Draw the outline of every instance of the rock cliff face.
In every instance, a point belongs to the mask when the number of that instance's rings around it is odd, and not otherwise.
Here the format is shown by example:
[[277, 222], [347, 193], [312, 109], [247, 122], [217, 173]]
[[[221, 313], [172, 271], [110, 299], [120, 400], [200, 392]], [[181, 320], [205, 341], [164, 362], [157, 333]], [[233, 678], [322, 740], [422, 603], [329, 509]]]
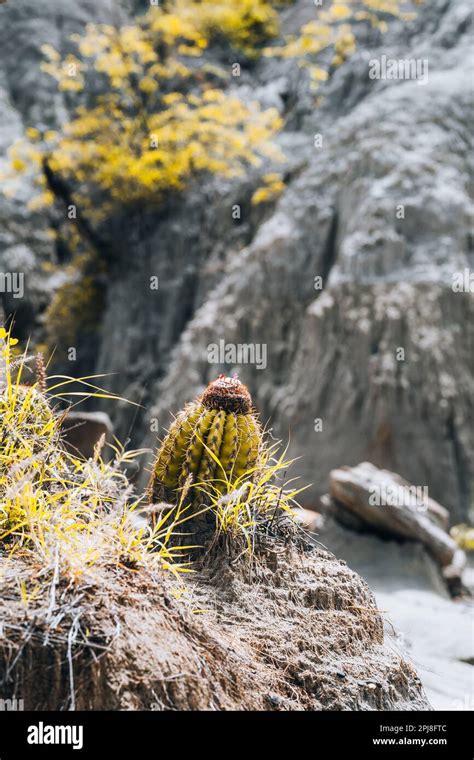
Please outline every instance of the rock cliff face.
[[[470, 245], [468, 184], [470, 98], [467, 66], [468, 4], [460, 2], [436, 2], [421, 10], [414, 29], [400, 26], [384, 40], [384, 46], [361, 52], [338, 72], [320, 111], [299, 114], [300, 128], [283, 136], [298, 169], [273, 212], [257, 229], [249, 246], [232, 256], [219, 279], [182, 334], [166, 376], [152, 387], [151, 398], [158, 399], [154, 414], [161, 420], [168, 409], [180, 404], [217, 370], [207, 363], [207, 345], [223, 338], [226, 342], [267, 344], [268, 368], [236, 367], [250, 385], [263, 419], [270, 419], [278, 436], [291, 438], [290, 454], [302, 457], [295, 467], [315, 487], [309, 498], [325, 489], [327, 473], [338, 463], [353, 464], [362, 457], [398, 472], [418, 485], [428, 485], [432, 496], [448, 506], [456, 520], [467, 513], [474, 489], [472, 412], [474, 395], [473, 356], [473, 293], [453, 291], [453, 275], [474, 264]], [[429, 63], [429, 83], [369, 80], [368, 60], [383, 55], [395, 58], [423, 58]], [[323, 134], [323, 149], [313, 148], [313, 134]], [[322, 277], [322, 290], [314, 291], [314, 277]], [[261, 76], [273, 81], [270, 68]]]
[[[5, 3], [0, 9], [0, 174], [8, 167], [7, 152], [17, 139], [23, 138], [26, 127], [56, 128], [68, 118], [68, 100], [57, 89], [55, 82], [39, 69], [42, 58], [41, 47], [48, 42], [64, 54], [71, 49], [70, 36], [83, 31], [87, 23], [110, 21], [122, 14], [119, 3], [108, 0], [49, 0], [41, 5], [31, 0], [19, 0]], [[40, 311], [49, 298], [53, 283], [41, 271], [42, 263], [56, 260], [55, 245], [48, 233], [48, 221], [44, 215], [28, 210], [28, 202], [34, 190], [27, 178], [20, 177], [16, 187], [16, 200], [0, 191], [0, 272], [22, 272], [24, 276], [24, 298], [16, 298], [7, 293], [0, 293], [0, 298], [6, 313], [15, 315], [17, 336], [26, 338], [30, 335]]]
[[[418, 486], [428, 485], [432, 497], [449, 507], [455, 521], [466, 515], [474, 493], [473, 372], [473, 293], [453, 291], [453, 275], [474, 266], [469, 226], [469, 127], [471, 112], [468, 60], [470, 6], [463, 0], [432, 0], [419, 7], [416, 22], [392, 24], [387, 35], [371, 34], [321, 91], [318, 106], [309, 94], [305, 75], [294, 63], [263, 60], [235, 86], [241, 94], [278, 107], [287, 121], [279, 141], [288, 158], [284, 170], [288, 187], [277, 203], [253, 208], [249, 201], [259, 179], [251, 174], [240, 183], [205, 182], [167, 209], [111, 222], [106, 232], [114, 254], [95, 370], [115, 373], [113, 389], [144, 404], [146, 412], [108, 406], [122, 438], [132, 431], [134, 443], [154, 446], [157, 436], [148, 432], [150, 417], [166, 427], [170, 415], [220, 371], [238, 371], [251, 390], [258, 408], [279, 438], [291, 439], [290, 456], [301, 456], [294, 468], [313, 485], [306, 498], [311, 502], [326, 489], [330, 469], [364, 460], [397, 472]], [[51, 3], [34, 38], [30, 30], [34, 3], [18, 0], [2, 10], [9, 26], [0, 30], [3, 146], [29, 122], [62, 120], [67, 109], [37, 72], [38, 49], [44, 38], [60, 46], [87, 21], [110, 17], [110, 2]], [[16, 255], [27, 257], [33, 271], [24, 330], [30, 325], [38, 299], [34, 293], [49, 286], [33, 276], [39, 260], [55, 255], [37, 220], [1, 203], [0, 218], [10, 220], [0, 239], [2, 263]], [[427, 60], [428, 82], [370, 79], [369, 60], [382, 57]], [[266, 345], [267, 367], [209, 364], [208, 345], [222, 340], [229, 344]], [[284, 13], [283, 31], [294, 31], [314, 10], [301, 0]], [[159, 276], [159, 291], [149, 291], [149, 276]], [[241, 220], [233, 220], [232, 206], [241, 206]], [[17, 57], [20, 75], [11, 73]]]

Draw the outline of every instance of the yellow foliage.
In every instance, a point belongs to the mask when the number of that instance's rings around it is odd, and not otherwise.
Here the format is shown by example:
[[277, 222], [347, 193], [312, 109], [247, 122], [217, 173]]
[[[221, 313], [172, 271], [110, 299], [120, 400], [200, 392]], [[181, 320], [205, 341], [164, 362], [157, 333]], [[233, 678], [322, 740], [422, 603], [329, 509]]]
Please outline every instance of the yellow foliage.
[[29, 128], [25, 131], [25, 139], [16, 140], [8, 149], [9, 169], [0, 179], [6, 183], [1, 192], [8, 197], [15, 197], [15, 191], [13, 181], [16, 174], [30, 173], [35, 184], [39, 189], [39, 194], [29, 201], [28, 205], [33, 211], [41, 210], [51, 205], [54, 200], [53, 194], [48, 190], [45, 177], [42, 171], [42, 160], [48, 147], [56, 136], [56, 132], [48, 131], [41, 133], [39, 129]]
[[397, 18], [410, 21], [415, 15], [407, 12], [403, 8], [408, 4], [402, 0], [329, 0], [317, 14], [317, 18], [303, 25], [298, 34], [288, 37], [280, 47], [269, 47], [264, 50], [264, 55], [271, 57], [293, 58], [298, 59], [300, 65], [309, 69], [313, 89], [317, 89], [320, 82], [328, 78], [329, 72], [313, 62], [321, 53], [332, 53], [329, 62], [331, 67], [340, 65], [355, 52], [357, 42], [352, 27], [358, 22], [367, 22], [383, 33], [388, 29], [386, 18]]
[[31, 210], [34, 211], [44, 210], [44, 209], [53, 205], [55, 200], [54, 195], [49, 189], [32, 198], [28, 205]]
[[[272, 137], [282, 124], [275, 110], [262, 111], [257, 104], [246, 105], [234, 96], [225, 94], [215, 86], [215, 71], [187, 66], [184, 58], [200, 55], [218, 33], [240, 50], [254, 51], [260, 41], [268, 40], [277, 30], [277, 14], [267, 0], [216, 0], [208, 3], [174, 0], [164, 8], [152, 8], [135, 26], [88, 25], [83, 36], [73, 35], [81, 58], [70, 54], [63, 60], [50, 44], [44, 46], [44, 70], [57, 80], [59, 89], [70, 91], [88, 89], [89, 76], [104, 78], [103, 94], [95, 97], [88, 107], [78, 105], [72, 119], [59, 135], [45, 135], [39, 146], [38, 134], [29, 133], [30, 143], [18, 146], [10, 161], [17, 172], [25, 171], [33, 164], [41, 176], [45, 158], [50, 170], [70, 188], [73, 201], [95, 221], [100, 221], [116, 204], [159, 203], [167, 190], [183, 190], [192, 176], [203, 172], [231, 177], [240, 174], [246, 165], [257, 165], [263, 157], [279, 158], [280, 154], [271, 144]], [[34, 202], [35, 208], [45, 207], [52, 201], [43, 177], [39, 181], [42, 193]]]
[[71, 54], [62, 59], [58, 55], [57, 51], [50, 45], [43, 45], [42, 50], [46, 60], [41, 65], [42, 70], [54, 77], [59, 81], [59, 88], [63, 91], [81, 91], [84, 85], [84, 79], [83, 75], [84, 67], [82, 61]]
[[28, 127], [25, 132], [26, 136], [31, 142], [35, 142], [37, 140], [41, 138], [41, 134], [39, 130], [35, 128], [31, 127]]
[[254, 192], [251, 201], [253, 205], [256, 205], [277, 199], [286, 187], [280, 175], [276, 173], [271, 173], [263, 176], [262, 179], [264, 184]]
[[[226, 75], [217, 67], [206, 64], [197, 67], [190, 62], [217, 38], [225, 40], [249, 57], [254, 57], [267, 41], [277, 36], [279, 27], [276, 3], [265, 0], [170, 0], [162, 7], [153, 7], [133, 25], [120, 27], [104, 24], [88, 24], [84, 35], [73, 35], [80, 57], [70, 53], [63, 59], [51, 44], [43, 46], [45, 60], [42, 68], [57, 80], [59, 89], [73, 93], [88, 88], [89, 76], [104, 78], [103, 95], [96, 96], [89, 108], [78, 107], [72, 120], [61, 135], [41, 134], [35, 129], [27, 129], [28, 147], [12, 149], [11, 162], [16, 172], [26, 171], [33, 163], [41, 176], [43, 158], [47, 156], [50, 168], [72, 187], [75, 202], [86, 208], [87, 199], [95, 220], [99, 220], [98, 204], [89, 200], [104, 191], [111, 203], [159, 202], [166, 189], [183, 189], [192, 175], [200, 171], [235, 176], [247, 163], [256, 164], [261, 156], [276, 155], [269, 143], [282, 123], [274, 112], [261, 112], [257, 106], [246, 106], [233, 97], [219, 93], [213, 108], [207, 107], [206, 87], [216, 92], [215, 78]], [[387, 17], [412, 18], [404, 9], [404, 0], [329, 0], [311, 21], [279, 47], [264, 48], [265, 55], [297, 59], [309, 69], [314, 88], [327, 79], [330, 67], [341, 64], [357, 48], [352, 26], [363, 20], [384, 31]], [[40, 176], [41, 196], [34, 202], [37, 209], [51, 204], [51, 196]], [[321, 53], [330, 51], [324, 66], [314, 61]], [[110, 210], [100, 198], [103, 216]]]
[[11, 162], [13, 169], [18, 172], [21, 172], [25, 170], [26, 166], [25, 162], [21, 159], [17, 157], [14, 157]]
[[463, 524], [459, 524], [452, 527], [450, 531], [450, 536], [454, 539], [461, 549], [469, 552], [474, 551], [474, 527]]
[[[249, 56], [255, 55], [262, 45], [278, 33], [278, 15], [270, 0], [169, 0], [164, 7], [152, 8], [134, 25], [119, 26], [88, 24], [84, 35], [73, 36], [81, 58], [70, 53], [63, 59], [51, 45], [44, 46], [44, 69], [57, 80], [59, 89], [70, 91], [88, 90], [89, 77], [103, 77], [102, 95], [95, 95], [88, 106], [80, 105], [60, 135], [28, 132], [29, 145], [12, 149], [11, 162], [18, 173], [36, 165], [41, 193], [34, 207], [46, 207], [53, 200], [42, 173], [45, 156], [50, 170], [69, 186], [73, 200], [96, 223], [118, 204], [159, 203], [168, 190], [184, 190], [192, 176], [203, 172], [231, 177], [241, 173], [247, 165], [257, 165], [262, 157], [279, 158], [271, 139], [282, 123], [275, 110], [263, 111], [255, 104], [246, 104], [216, 88], [216, 67], [190, 63], [218, 36]], [[364, 20], [383, 29], [387, 17], [405, 17], [402, 0], [332, 0], [316, 17], [280, 47], [265, 48], [265, 55], [295, 57], [309, 69], [314, 88], [329, 77], [328, 67], [338, 65], [354, 52], [356, 45], [352, 24]], [[313, 60], [326, 51], [332, 53], [323, 66]], [[263, 200], [274, 192], [266, 188], [255, 196]]]
[[232, 176], [240, 174], [244, 163], [257, 164], [262, 156], [279, 157], [271, 143], [271, 139], [282, 123], [274, 109], [263, 112], [255, 105], [245, 105], [237, 98], [224, 94], [221, 90], [211, 89], [198, 96], [173, 92], [164, 97], [164, 109], [144, 115], [146, 125], [139, 119], [127, 116], [115, 100], [107, 109], [102, 104], [92, 109], [78, 109], [76, 119], [66, 126], [63, 136], [49, 160], [52, 171], [73, 183], [78, 176], [83, 176], [89, 188], [105, 190], [112, 201], [118, 203], [131, 203], [150, 200], [158, 201], [169, 188], [182, 190], [192, 174], [203, 172]]
[[[97, 283], [97, 269], [100, 265], [93, 254], [81, 252], [74, 256], [72, 261], [63, 271], [67, 278], [65, 283], [54, 293], [44, 315], [46, 330], [46, 343], [49, 351], [58, 350], [60, 354], [64, 355], [69, 347], [77, 345], [95, 334], [102, 307], [103, 295], [102, 290]], [[69, 247], [72, 249], [81, 242], [77, 233], [71, 232], [75, 239], [68, 241]]]
[[260, 45], [278, 34], [279, 26], [278, 14], [269, 0], [208, 0], [204, 2], [197, 0], [171, 0], [164, 10], [152, 8], [149, 12], [153, 32], [158, 33], [167, 45], [174, 46], [180, 39], [185, 41], [181, 52], [200, 54], [214, 38], [224, 39], [251, 59], [256, 56]]

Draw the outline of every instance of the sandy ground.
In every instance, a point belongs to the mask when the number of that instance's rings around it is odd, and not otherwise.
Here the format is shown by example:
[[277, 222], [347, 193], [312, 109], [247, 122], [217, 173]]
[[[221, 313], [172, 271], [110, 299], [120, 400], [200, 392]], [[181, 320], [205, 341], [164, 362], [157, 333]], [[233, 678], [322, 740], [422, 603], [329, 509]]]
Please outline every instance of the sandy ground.
[[[472, 602], [451, 600], [445, 590], [435, 566], [421, 545], [381, 540], [371, 535], [360, 535], [344, 530], [330, 521], [319, 537], [321, 542], [365, 578], [375, 595], [379, 606], [384, 614], [386, 633], [391, 645], [414, 664], [424, 685], [429, 701], [435, 710], [474, 710], [474, 606]], [[465, 580], [468, 585], [474, 585], [474, 564], [471, 560]]]

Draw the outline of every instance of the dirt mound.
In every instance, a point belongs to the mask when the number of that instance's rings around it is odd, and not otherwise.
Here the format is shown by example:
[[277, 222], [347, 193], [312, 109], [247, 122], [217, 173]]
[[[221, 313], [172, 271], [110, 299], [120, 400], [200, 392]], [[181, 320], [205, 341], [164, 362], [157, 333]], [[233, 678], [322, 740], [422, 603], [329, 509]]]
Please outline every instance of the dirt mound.
[[11, 559], [0, 562], [2, 573], [0, 659], [0, 684], [3, 697], [24, 699], [25, 709], [58, 709], [291, 710], [429, 709], [419, 680], [412, 666], [384, 644], [382, 619], [366, 583], [331, 554], [316, 548], [304, 550], [286, 549], [258, 553], [251, 567], [238, 563], [233, 567], [221, 553], [188, 580], [185, 594], [176, 594], [176, 582], [171, 573], [152, 573], [125, 567], [109, 571], [78, 593], [70, 587], [54, 589], [48, 606], [19, 605], [16, 592], [9, 593]]

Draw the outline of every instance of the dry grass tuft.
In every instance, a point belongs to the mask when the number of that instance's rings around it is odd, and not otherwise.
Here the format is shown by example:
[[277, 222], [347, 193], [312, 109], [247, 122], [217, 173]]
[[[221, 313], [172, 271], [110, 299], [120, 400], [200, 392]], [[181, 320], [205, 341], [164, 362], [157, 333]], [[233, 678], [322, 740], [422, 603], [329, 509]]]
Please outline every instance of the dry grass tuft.
[[[30, 385], [23, 384], [23, 378], [29, 370], [27, 355], [14, 356], [15, 339], [2, 327], [0, 335], [0, 553], [11, 559], [19, 559], [33, 570], [29, 582], [19, 581], [23, 600], [47, 593], [48, 581], [71, 583], [89, 582], [93, 575], [106, 568], [143, 566], [150, 570], [169, 569], [176, 573], [187, 570], [179, 560], [181, 548], [171, 549], [170, 541], [175, 523], [180, 517], [180, 505], [149, 527], [132, 520], [142, 501], [134, 496], [125, 471], [127, 465], [141, 452], [127, 451], [116, 441], [111, 462], [103, 458], [101, 445], [97, 446], [94, 457], [86, 461], [66, 451], [61, 442], [61, 422], [65, 412], [58, 412], [59, 399], [70, 397], [109, 396], [90, 382], [91, 378], [75, 379], [67, 377], [49, 378], [48, 392], [44, 387], [46, 380], [44, 373]], [[84, 387], [83, 391], [67, 391], [74, 384]]]

